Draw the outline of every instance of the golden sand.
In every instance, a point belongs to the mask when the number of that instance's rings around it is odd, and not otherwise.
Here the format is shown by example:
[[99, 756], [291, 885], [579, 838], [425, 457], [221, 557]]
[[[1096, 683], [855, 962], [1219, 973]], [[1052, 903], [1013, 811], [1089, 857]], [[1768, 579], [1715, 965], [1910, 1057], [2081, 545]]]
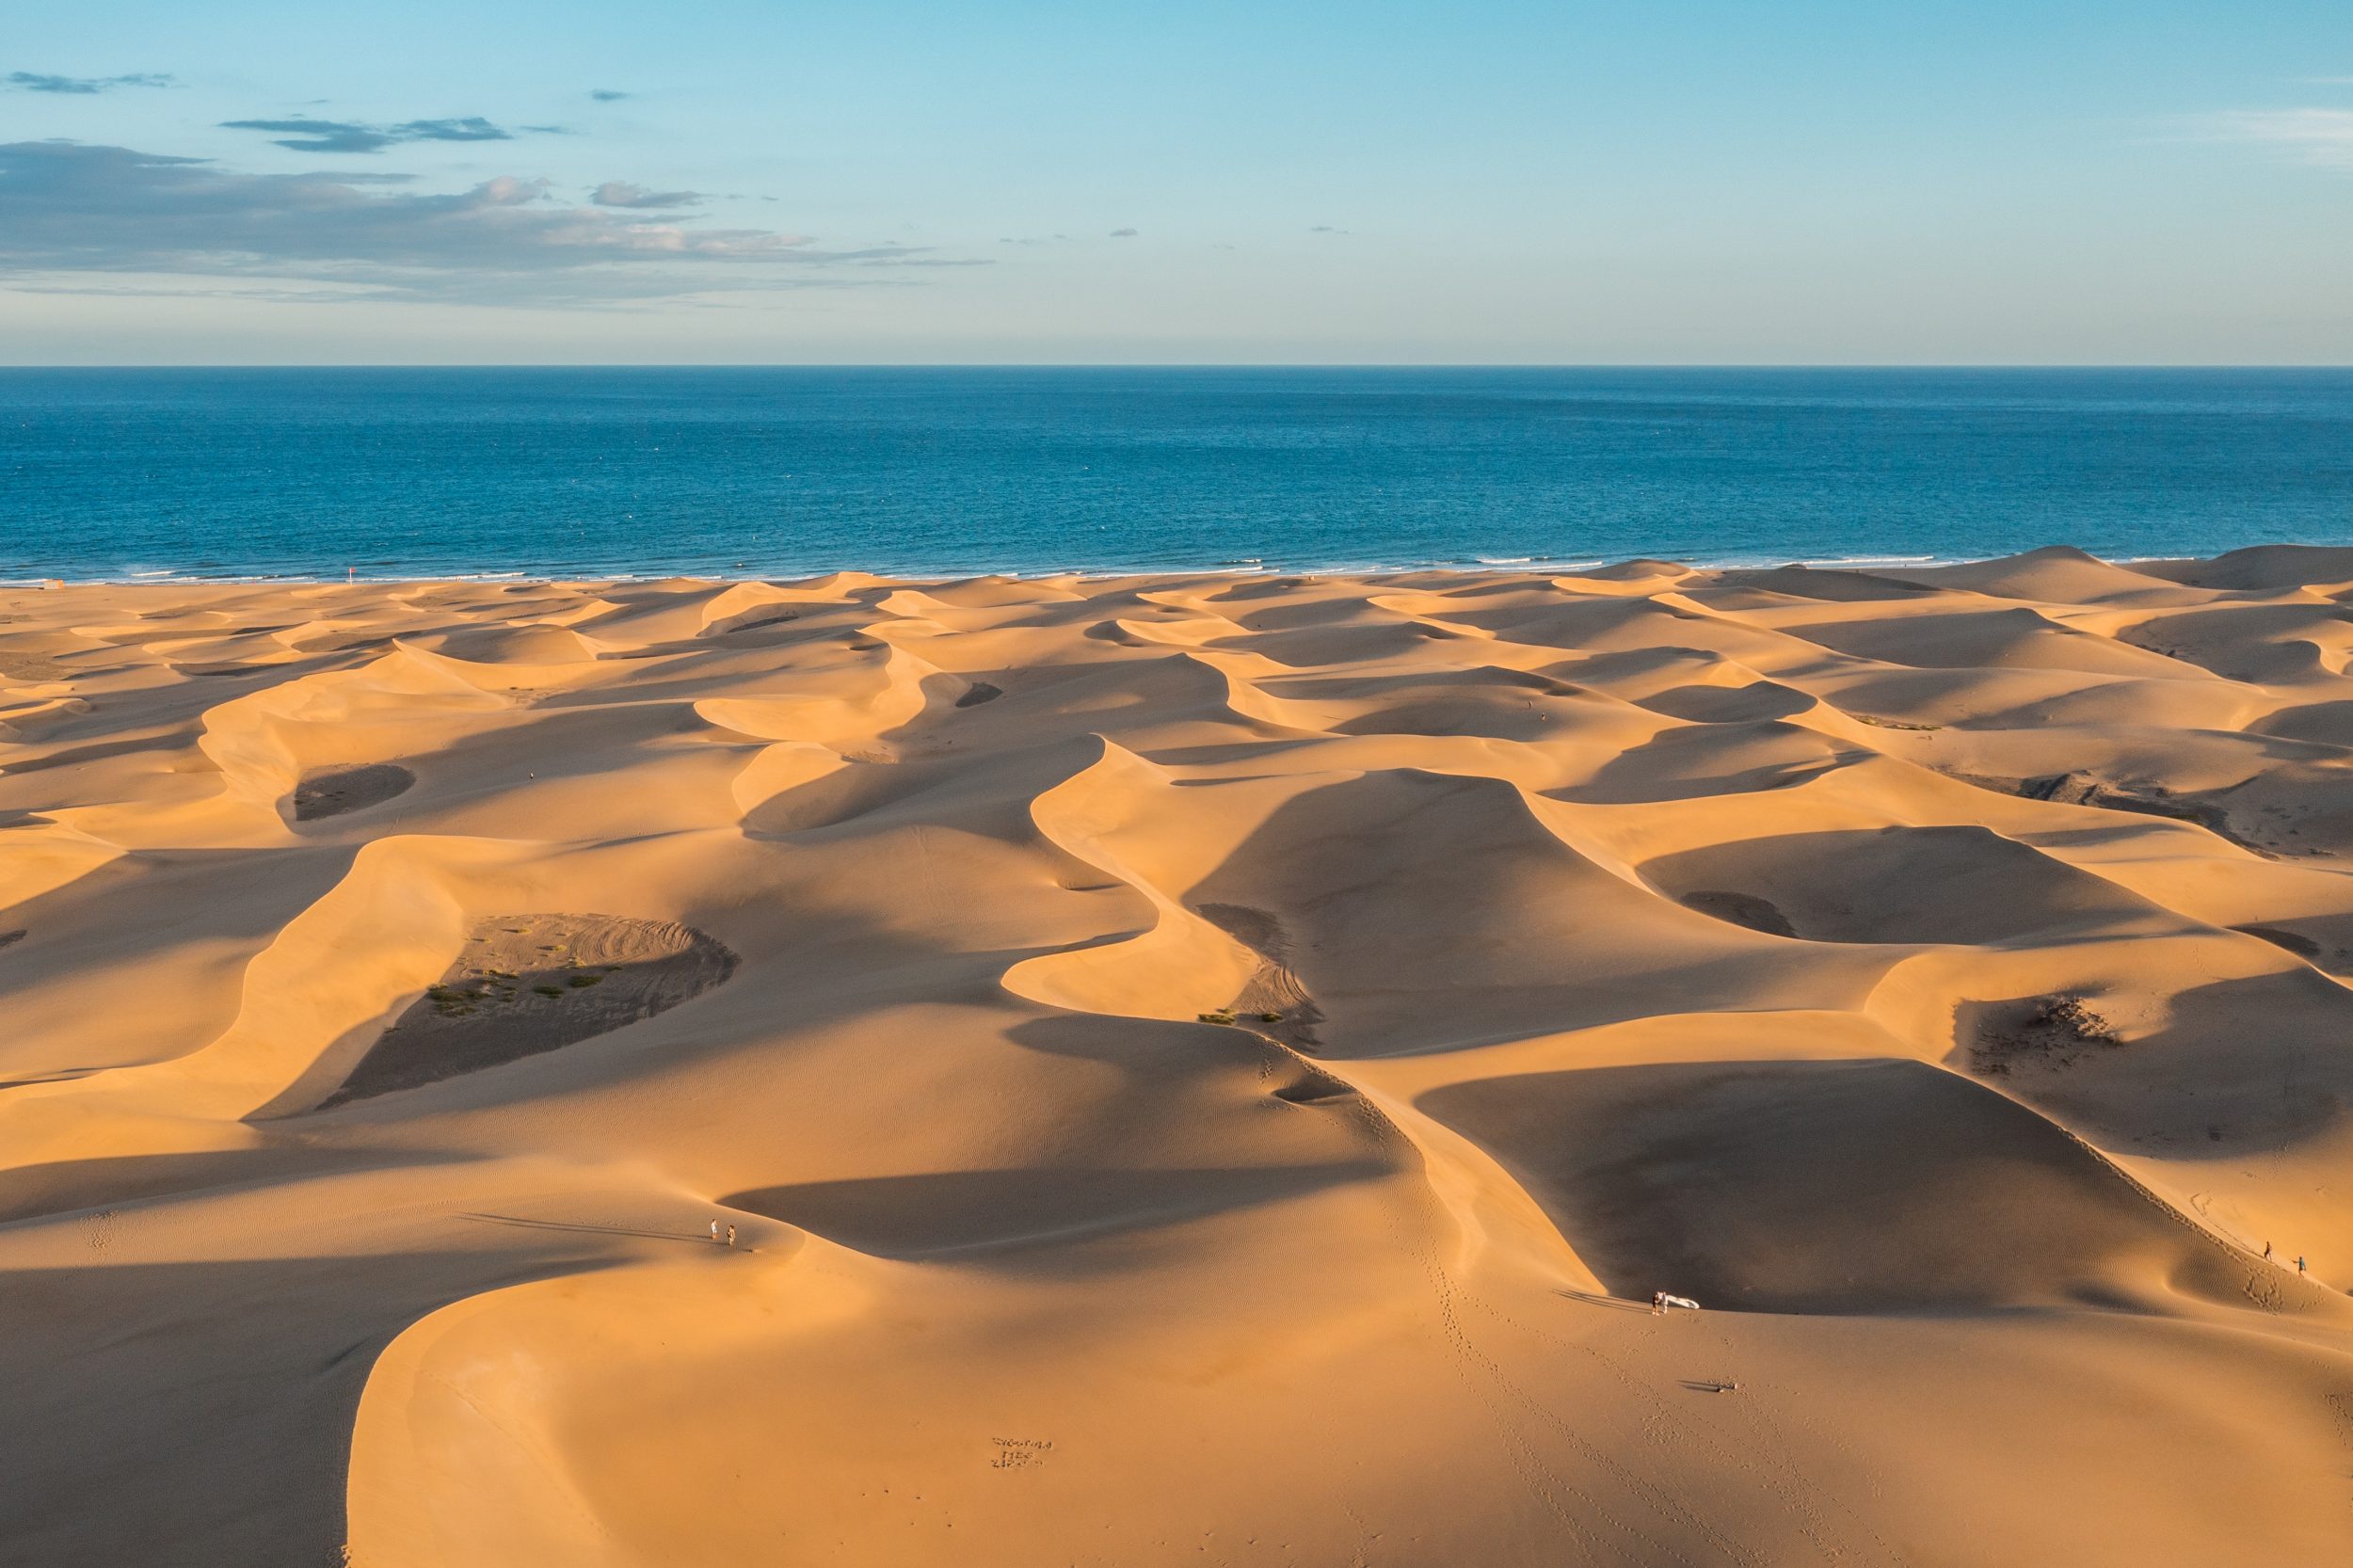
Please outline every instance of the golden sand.
[[2217, 1564], [2346, 1560], [2353, 1495], [2353, 552], [2286, 549], [2121, 566], [2066, 551], [1893, 576], [1811, 570], [1003, 581], [100, 587], [0, 592], [0, 1556], [40, 1565], [360, 1563], [370, 1568], [1176, 1565]]

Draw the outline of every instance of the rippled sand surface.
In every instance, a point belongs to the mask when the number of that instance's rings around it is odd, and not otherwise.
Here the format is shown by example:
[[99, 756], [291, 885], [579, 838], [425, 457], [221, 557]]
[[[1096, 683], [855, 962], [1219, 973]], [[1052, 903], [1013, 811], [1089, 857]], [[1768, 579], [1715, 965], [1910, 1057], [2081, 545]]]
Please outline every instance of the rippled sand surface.
[[2353, 1529], [2353, 552], [2271, 548], [2200, 562], [2111, 565], [2068, 550], [1898, 575], [1628, 565], [1585, 575], [115, 587], [0, 593], [0, 1555], [42, 1564], [715, 1565], [2191, 1564], [2341, 1558]]

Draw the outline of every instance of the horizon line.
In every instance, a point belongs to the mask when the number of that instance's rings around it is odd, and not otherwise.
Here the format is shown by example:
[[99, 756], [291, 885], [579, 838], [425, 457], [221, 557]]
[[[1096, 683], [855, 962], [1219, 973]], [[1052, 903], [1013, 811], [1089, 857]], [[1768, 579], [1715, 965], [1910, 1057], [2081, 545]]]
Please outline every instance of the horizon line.
[[715, 361], [376, 360], [0, 362], [0, 371], [240, 370], [504, 370], [903, 371], [906, 370], [1288, 371], [1940, 371], [1963, 372], [2171, 371], [2353, 372], [2353, 361], [2124, 360], [2096, 361], [1723, 360], [1563, 360], [1560, 361], [1398, 360], [1273, 361], [975, 360], [840, 360]]

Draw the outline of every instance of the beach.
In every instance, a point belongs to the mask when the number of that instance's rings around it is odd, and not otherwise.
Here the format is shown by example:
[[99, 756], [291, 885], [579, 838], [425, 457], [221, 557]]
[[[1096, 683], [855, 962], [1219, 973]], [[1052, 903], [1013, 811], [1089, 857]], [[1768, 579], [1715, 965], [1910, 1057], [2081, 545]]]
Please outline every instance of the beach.
[[1969, 565], [1708, 570], [1641, 559], [1586, 569], [907, 579], [88, 584], [0, 589], [0, 1538], [26, 1563], [658, 1568], [761, 1562], [949, 1565], [2198, 1564], [2344, 1556], [2353, 1472], [2353, 550], [2268, 546], [2206, 559], [2116, 563], [2060, 547]]

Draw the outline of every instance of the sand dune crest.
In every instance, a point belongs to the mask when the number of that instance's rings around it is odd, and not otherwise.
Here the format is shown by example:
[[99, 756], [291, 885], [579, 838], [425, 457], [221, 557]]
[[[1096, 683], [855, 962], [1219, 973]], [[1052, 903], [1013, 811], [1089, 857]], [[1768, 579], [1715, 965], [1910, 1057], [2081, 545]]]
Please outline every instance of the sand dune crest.
[[2058, 548], [1967, 567], [1703, 570], [1649, 561], [1561, 573], [463, 584], [0, 591], [0, 1361], [12, 1457], [0, 1541], [42, 1564], [335, 1562], [409, 1568], [811, 1562], [938, 1564], [2025, 1563], [2204, 1564], [2344, 1555], [2353, 1182], [2353, 552], [2286, 548], [2121, 566]]

